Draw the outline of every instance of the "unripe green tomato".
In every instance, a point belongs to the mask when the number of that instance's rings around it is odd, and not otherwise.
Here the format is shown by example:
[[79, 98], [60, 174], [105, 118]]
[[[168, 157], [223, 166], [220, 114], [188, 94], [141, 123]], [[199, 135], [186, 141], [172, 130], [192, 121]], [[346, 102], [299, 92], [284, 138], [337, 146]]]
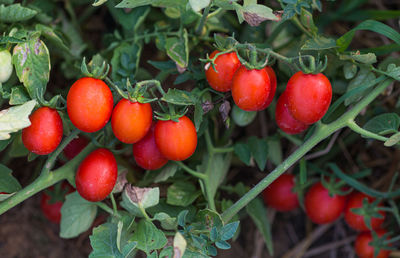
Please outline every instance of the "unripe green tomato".
[[235, 123], [240, 126], [246, 126], [252, 122], [255, 118], [257, 114], [257, 111], [247, 111], [240, 109], [237, 105], [233, 105], [232, 113], [232, 117]]
[[7, 81], [10, 77], [12, 73], [13, 69], [10, 52], [7, 50], [4, 50], [0, 51], [0, 83], [3, 83]]

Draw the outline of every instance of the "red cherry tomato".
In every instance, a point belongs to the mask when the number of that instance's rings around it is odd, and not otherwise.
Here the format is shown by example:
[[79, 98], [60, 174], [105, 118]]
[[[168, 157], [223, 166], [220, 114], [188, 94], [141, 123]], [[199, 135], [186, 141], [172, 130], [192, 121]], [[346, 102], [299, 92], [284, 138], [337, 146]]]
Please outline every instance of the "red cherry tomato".
[[[217, 91], [224, 92], [230, 91], [232, 86], [232, 79], [234, 74], [241, 64], [235, 52], [223, 54], [218, 56], [216, 60], [214, 61], [217, 71], [214, 70], [211, 64], [208, 64], [209, 66], [205, 73], [207, 80], [211, 87]], [[216, 50], [209, 57], [212, 58], [220, 51]]]
[[293, 190], [295, 183], [295, 177], [290, 174], [283, 174], [270, 184], [263, 192], [263, 198], [265, 203], [269, 206], [279, 211], [288, 211], [296, 209], [299, 205], [298, 196]]
[[138, 102], [131, 102], [126, 99], [122, 99], [115, 107], [112, 113], [111, 123], [114, 134], [119, 140], [125, 143], [131, 144], [137, 142], [145, 136], [149, 129], [151, 125], [152, 121], [152, 109], [150, 104], [148, 103], [143, 104]]
[[306, 212], [311, 221], [318, 224], [324, 224], [332, 222], [339, 218], [339, 217], [345, 208], [346, 202], [346, 197], [344, 196], [336, 195], [330, 196], [328, 191], [320, 182], [313, 185], [306, 194], [304, 203]]
[[62, 196], [58, 196], [61, 200], [53, 202], [51, 202], [52, 197], [44, 191], [42, 194], [40, 203], [41, 209], [45, 217], [52, 222], [59, 224], [61, 220], [61, 208], [65, 199], [65, 195], [66, 195], [74, 191], [74, 188], [69, 184], [65, 182], [61, 183], [61, 187], [64, 193], [55, 193], [54, 188], [55, 187], [49, 187], [50, 194], [62, 194]]
[[61, 141], [63, 133], [63, 129], [62, 120], [60, 116], [56, 110], [48, 107], [41, 107], [34, 112], [29, 118], [31, 122], [30, 126], [22, 130], [22, 141], [26, 148], [30, 151], [39, 155], [46, 155], [52, 152], [57, 148]]
[[290, 113], [287, 106], [288, 104], [287, 100], [287, 96], [284, 92], [278, 99], [275, 111], [275, 116], [276, 122], [280, 129], [284, 131], [285, 133], [290, 134], [297, 134], [302, 132], [306, 130], [309, 126], [293, 118], [293, 117]]
[[277, 79], [276, 75], [274, 71], [271, 67], [267, 66], [264, 69], [266, 70], [269, 76], [271, 83], [271, 90], [269, 94], [269, 96], [264, 104], [261, 109], [262, 110], [268, 107], [271, 103], [272, 102], [276, 92], [277, 84]]
[[[350, 209], [357, 208], [362, 208], [363, 199], [367, 198], [368, 202], [371, 203], [376, 199], [372, 197], [360, 192], [353, 192], [349, 197], [348, 202], [346, 206], [345, 213], [345, 220], [350, 227], [356, 230], [363, 231], [367, 231], [371, 230], [365, 225], [364, 216], [353, 213]], [[371, 218], [371, 226], [373, 230], [378, 229], [384, 221], [385, 215], [385, 211], [378, 211], [384, 218]], [[382, 204], [378, 204], [378, 206], [382, 206]]]
[[137, 164], [141, 167], [148, 170], [155, 170], [160, 168], [165, 165], [169, 160], [163, 156], [156, 145], [154, 133], [154, 125], [151, 128], [144, 138], [143, 138], [138, 142], [133, 145], [133, 155]]
[[170, 120], [164, 121], [159, 120], [156, 124], [155, 129], [155, 139], [157, 146], [162, 154], [168, 159], [178, 161], [184, 160], [188, 158], [195, 152], [197, 144], [197, 135], [195, 127], [192, 121], [186, 116], [180, 117], [178, 122]]
[[266, 68], [259, 70], [255, 69], [249, 70], [244, 66], [242, 65], [236, 72], [233, 77], [232, 92], [232, 96], [234, 101], [237, 106], [244, 110], [249, 111], [255, 111], [262, 110], [265, 105], [269, 99], [272, 92], [271, 80]]
[[288, 99], [288, 107], [290, 112], [295, 119], [306, 124], [311, 124], [317, 122], [324, 116], [328, 109], [332, 98], [332, 89], [331, 84], [327, 77], [321, 73], [317, 74], [304, 74], [303, 72], [299, 71], [291, 77], [288, 82], [286, 90]]
[[93, 78], [85, 77], [76, 81], [71, 87], [68, 93], [67, 100], [67, 112], [72, 123], [79, 129], [85, 132], [95, 132], [103, 128], [109, 120], [110, 118], [113, 106], [113, 96], [108, 86], [101, 80]]
[[104, 200], [112, 191], [115, 185], [117, 179], [118, 173], [117, 163], [113, 154], [109, 150], [101, 148], [94, 151], [85, 158], [80, 165], [77, 172], [75, 180], [77, 192], [86, 200], [95, 202]]
[[[361, 258], [374, 258], [374, 247], [368, 244], [373, 240], [372, 233], [370, 232], [361, 232], [357, 237], [355, 241], [355, 251], [357, 255]], [[381, 249], [376, 257], [377, 258], [385, 258], [389, 257], [390, 253], [390, 250], [385, 250]], [[379, 237], [383, 236], [386, 232], [386, 230], [381, 229], [379, 229], [375, 231]]]
[[65, 156], [70, 160], [74, 158], [77, 155], [88, 145], [89, 141], [88, 139], [82, 136], [78, 136], [80, 137], [74, 139], [65, 147], [63, 151]]

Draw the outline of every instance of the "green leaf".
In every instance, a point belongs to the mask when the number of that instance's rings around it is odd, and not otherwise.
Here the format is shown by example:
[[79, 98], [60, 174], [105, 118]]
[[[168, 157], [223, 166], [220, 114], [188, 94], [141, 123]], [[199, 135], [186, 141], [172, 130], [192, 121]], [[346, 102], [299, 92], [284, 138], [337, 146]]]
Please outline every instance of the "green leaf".
[[234, 3], [235, 3], [239, 0], [214, 0], [213, 3], [217, 6], [225, 10], [235, 10]]
[[38, 12], [34, 10], [26, 7], [21, 6], [18, 2], [18, 4], [14, 4], [7, 6], [3, 4], [0, 5], [0, 22], [11, 23], [20, 22], [28, 20], [34, 17], [37, 13]]
[[393, 135], [386, 141], [385, 140], [384, 146], [390, 147], [393, 146], [399, 142], [400, 142], [400, 132], [397, 133]]
[[220, 238], [225, 241], [231, 239], [235, 234], [237, 230], [239, 225], [239, 221], [237, 221], [228, 224], [222, 227], [220, 231], [219, 232]]
[[268, 139], [267, 137], [268, 149], [270, 150], [274, 150], [269, 152], [268, 156], [272, 163], [277, 166], [282, 163], [283, 158], [281, 142], [279, 138], [275, 137], [269, 137]]
[[96, 216], [97, 210], [97, 205], [82, 198], [76, 191], [66, 196], [66, 200], [61, 209], [61, 213], [62, 215], [61, 219], [60, 232], [60, 237], [65, 238], [71, 238], [75, 237], [89, 229], [93, 222]]
[[267, 20], [278, 21], [280, 20], [280, 17], [274, 14], [272, 9], [266, 6], [254, 3], [246, 5], [245, 5], [241, 12], [242, 12], [244, 20], [250, 25], [253, 26], [257, 26], [262, 22]]
[[17, 179], [12, 176], [12, 170], [2, 164], [0, 164], [0, 192], [11, 193], [17, 192], [17, 191], [21, 189], [21, 185], [19, 183]]
[[[124, 42], [120, 45], [114, 49], [113, 56], [111, 60], [112, 72], [112, 78], [117, 81], [121, 80], [127, 77], [131, 80], [134, 79], [139, 66], [140, 57], [142, 48], [141, 45], [135, 44], [131, 44]], [[126, 74], [128, 76], [123, 76]]]
[[303, 50], [323, 50], [335, 48], [337, 47], [336, 42], [335, 40], [331, 38], [327, 38], [322, 36], [317, 36], [306, 41], [301, 48]]
[[387, 113], [376, 116], [368, 121], [364, 126], [363, 128], [366, 130], [370, 131], [377, 134], [384, 135], [392, 133], [397, 133], [398, 130], [400, 125], [400, 117], [395, 113]]
[[201, 231], [201, 229], [208, 229], [214, 227], [214, 226], [218, 228], [222, 227], [223, 225], [222, 219], [220, 215], [216, 212], [209, 209], [206, 209], [199, 211], [195, 219], [198, 223], [199, 221], [201, 223], [197, 225]]
[[155, 171], [153, 172], [158, 174], [157, 175], [154, 180], [154, 183], [164, 182], [165, 181], [169, 178], [174, 176], [178, 169], [178, 165], [174, 163], [171, 162], [157, 171]]
[[352, 53], [351, 55], [353, 60], [354, 60], [361, 63], [366, 64], [372, 64], [377, 62], [377, 60], [376, 55], [372, 53], [362, 54], [356, 53]]
[[201, 192], [192, 184], [188, 182], [180, 181], [178, 181], [168, 187], [167, 194], [167, 203], [171, 205], [182, 206], [187, 206], [191, 204], [200, 196]]
[[[359, 72], [355, 78], [348, 83], [347, 92], [348, 92], [356, 88], [361, 87], [364, 83], [372, 81], [376, 78], [374, 74], [370, 70], [365, 68], [361, 68]], [[368, 92], [370, 91], [368, 90], [363, 90], [363, 91], [353, 94], [345, 99], [344, 104], [347, 106], [357, 101]]]
[[178, 220], [178, 225], [182, 227], [184, 227], [186, 223], [186, 216], [187, 216], [189, 211], [188, 210], [184, 210], [180, 212], [177, 218]]
[[154, 224], [144, 219], [138, 223], [137, 229], [134, 232], [132, 236], [131, 240], [137, 242], [137, 248], [149, 254], [153, 250], [160, 249], [164, 247], [167, 243], [167, 239], [162, 231], [156, 228]]
[[153, 219], [156, 220], [160, 221], [161, 225], [162, 228], [166, 230], [175, 230], [177, 227], [177, 219], [175, 218], [173, 218], [166, 213], [164, 212], [159, 212], [154, 215]]
[[9, 103], [11, 105], [20, 105], [25, 103], [29, 101], [30, 99], [28, 94], [25, 89], [22, 85], [20, 85], [12, 88]]
[[312, 34], [316, 34], [318, 31], [318, 29], [315, 25], [313, 20], [312, 13], [303, 8], [301, 10], [300, 16], [300, 20], [304, 27], [308, 29]]
[[43, 41], [38, 38], [33, 38], [28, 41], [24, 43], [19, 43], [14, 47], [12, 60], [15, 67], [18, 78], [22, 82], [26, 89], [32, 99], [40, 99], [43, 95], [46, 89], [46, 86], [49, 80], [50, 70], [50, 59], [49, 52], [46, 46]]
[[252, 201], [246, 206], [246, 210], [249, 215], [252, 219], [263, 236], [269, 253], [272, 257], [274, 252], [273, 247], [271, 228], [271, 226], [268, 220], [267, 214], [263, 201], [259, 198], [257, 198]]
[[251, 152], [249, 147], [247, 144], [241, 143], [239, 142], [234, 145], [234, 150], [235, 154], [239, 157], [239, 159], [243, 162], [248, 166], [250, 165], [251, 156]]
[[163, 249], [162, 250], [159, 255], [160, 258], [172, 258], [174, 254], [174, 251], [172, 246], [168, 246]]
[[89, 256], [90, 258], [105, 257], [113, 257], [118, 258], [133, 257], [135, 247], [137, 246], [137, 242], [133, 241], [130, 241], [123, 243], [122, 253], [117, 247], [117, 231], [118, 229], [116, 224], [112, 223], [105, 223], [93, 229], [93, 233], [90, 237], [90, 242], [93, 249]]
[[221, 249], [226, 250], [231, 248], [231, 246], [228, 242], [224, 241], [219, 241], [215, 243], [218, 248]]
[[30, 154], [29, 151], [24, 145], [22, 141], [22, 132], [18, 132], [15, 136], [9, 149], [9, 154], [12, 158], [28, 156]]
[[178, 71], [181, 73], [185, 71], [188, 65], [189, 57], [188, 37], [188, 33], [185, 29], [183, 32], [182, 38], [175, 37], [167, 38], [166, 43], [166, 48], [167, 54], [176, 64]]
[[158, 187], [154, 188], [143, 188], [135, 187], [130, 185], [126, 185], [123, 192], [121, 206], [123, 207], [133, 215], [142, 217], [143, 216], [141, 208], [146, 209], [153, 206], [158, 205], [159, 201], [160, 192]]
[[185, 6], [187, 2], [187, 0], [123, 0], [116, 6], [114, 7], [119, 8], [135, 8], [140, 6], [151, 5], [158, 7], [170, 7]]
[[189, 0], [189, 3], [191, 7], [195, 12], [199, 12], [200, 11], [206, 7], [210, 4], [210, 0]]
[[243, 110], [236, 105], [233, 105], [232, 112], [232, 117], [235, 123], [239, 126], [246, 126], [250, 124], [255, 118], [257, 114], [257, 112], [255, 111], [247, 111]]
[[50, 42], [55, 46], [65, 52], [70, 53], [71, 53], [69, 48], [64, 42], [59, 35], [56, 34], [54, 30], [50, 27], [41, 24], [37, 24], [35, 27], [36, 30], [41, 32], [42, 37], [43, 36]]
[[32, 100], [22, 105], [18, 106], [11, 107], [0, 112], [0, 140], [5, 140], [11, 138], [10, 133], [16, 132], [30, 125], [29, 115], [30, 115], [32, 111], [36, 104], [36, 100]]
[[0, 0], [0, 4], [8, 4], [6, 5], [11, 4], [15, 1], [13, 0]]
[[186, 91], [173, 88], [170, 88], [166, 94], [161, 98], [161, 100], [172, 104], [179, 105], [183, 105], [185, 106], [190, 105], [194, 105], [195, 103], [191, 95], [191, 92]]
[[264, 170], [266, 163], [268, 155], [268, 144], [266, 140], [264, 139], [260, 139], [254, 136], [248, 138], [248, 143], [251, 153], [255, 160], [260, 170]]
[[344, 77], [349, 80], [350, 79], [354, 78], [354, 77], [357, 73], [357, 65], [356, 65], [353, 63], [347, 62], [343, 67]]
[[0, 44], [6, 44], [11, 43], [9, 44], [21, 43], [25, 41], [23, 40], [15, 37], [5, 36], [0, 36]]

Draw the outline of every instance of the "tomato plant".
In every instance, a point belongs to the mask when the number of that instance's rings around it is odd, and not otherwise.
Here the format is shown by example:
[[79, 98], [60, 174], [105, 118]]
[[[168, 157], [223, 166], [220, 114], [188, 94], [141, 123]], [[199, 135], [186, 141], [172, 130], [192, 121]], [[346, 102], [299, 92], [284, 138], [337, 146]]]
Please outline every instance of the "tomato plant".
[[145, 136], [149, 129], [151, 125], [152, 121], [152, 109], [149, 103], [144, 104], [136, 102], [131, 102], [126, 99], [121, 99], [118, 103], [113, 110], [112, 114], [111, 123], [114, 134], [119, 140], [125, 143], [133, 143], [137, 142]]
[[295, 176], [288, 174], [283, 174], [277, 179], [268, 187], [263, 191], [263, 197], [266, 204], [271, 207], [279, 211], [289, 211], [298, 208], [299, 204], [297, 193], [294, 192], [295, 180]]
[[[381, 258], [385, 258], [389, 257], [391, 251], [387, 250], [380, 250], [376, 256], [374, 254], [375, 248], [371, 245], [372, 239], [373, 241], [372, 233], [370, 232], [361, 232], [357, 237], [355, 241], [355, 251], [357, 255], [361, 258], [374, 258], [372, 257]], [[387, 231], [382, 229], [378, 229], [376, 231], [377, 237], [381, 237], [388, 232]]]
[[30, 126], [22, 130], [22, 141], [26, 148], [30, 151], [39, 155], [46, 155], [54, 151], [60, 143], [62, 138], [63, 132], [63, 127], [61, 118], [57, 111], [48, 107], [41, 107], [34, 112], [29, 118], [31, 122]]
[[94, 151], [87, 156], [82, 162], [77, 170], [75, 184], [76, 182], [76, 188], [79, 194], [85, 199], [93, 202], [100, 201], [104, 199], [110, 194], [113, 189], [116, 182], [118, 173], [117, 164], [114, 155], [107, 149], [102, 148]]
[[113, 107], [113, 97], [111, 92], [107, 85], [101, 80], [93, 78], [85, 77], [76, 81], [69, 90], [67, 98], [67, 107], [68, 115], [72, 123], [79, 129], [85, 132], [95, 132], [103, 128], [110, 118]]
[[61, 220], [61, 208], [63, 204], [65, 199], [65, 195], [70, 193], [74, 191], [73, 187], [67, 183], [63, 182], [64, 183], [56, 185], [56, 187], [52, 187], [42, 193], [40, 202], [40, 206], [43, 213], [46, 218], [52, 222], [59, 224]]

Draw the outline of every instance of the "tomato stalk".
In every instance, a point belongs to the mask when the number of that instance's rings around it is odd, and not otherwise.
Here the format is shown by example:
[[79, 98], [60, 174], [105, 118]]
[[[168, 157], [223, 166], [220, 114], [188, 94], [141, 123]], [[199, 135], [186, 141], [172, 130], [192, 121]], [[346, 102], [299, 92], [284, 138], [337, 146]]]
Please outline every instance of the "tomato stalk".
[[236, 202], [221, 215], [224, 222], [227, 222], [236, 214], [258, 195], [276, 179], [305, 155], [309, 151], [319, 143], [338, 130], [347, 126], [349, 121], [353, 121], [356, 116], [371, 102], [394, 81], [391, 79], [387, 79], [380, 84], [359, 102], [350, 110], [335, 121], [329, 124], [319, 124], [316, 129], [313, 135], [283, 162]]

